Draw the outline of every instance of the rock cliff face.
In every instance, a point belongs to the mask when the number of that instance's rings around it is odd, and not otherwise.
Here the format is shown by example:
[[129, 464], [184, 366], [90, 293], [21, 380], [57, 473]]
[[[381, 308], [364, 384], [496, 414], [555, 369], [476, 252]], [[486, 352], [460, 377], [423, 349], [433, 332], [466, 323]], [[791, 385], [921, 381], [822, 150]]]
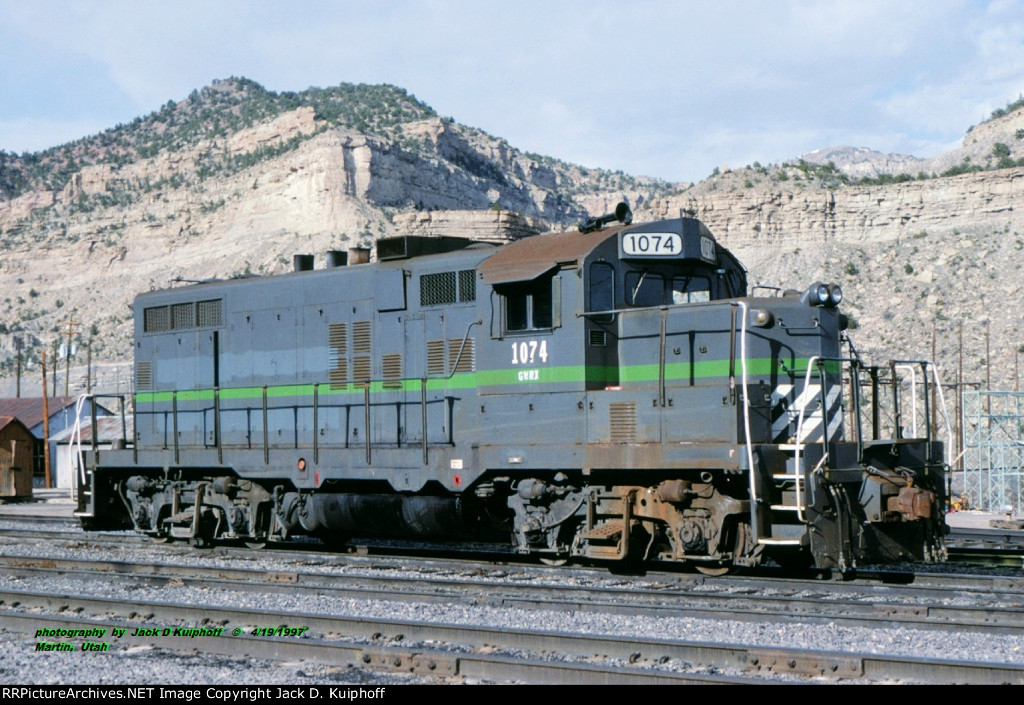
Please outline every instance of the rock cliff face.
[[1018, 303], [1024, 295], [1020, 268], [1024, 265], [1024, 210], [1017, 208], [1024, 197], [1024, 169], [1015, 168], [893, 185], [834, 189], [716, 190], [656, 200], [644, 218], [676, 217], [682, 208], [692, 209], [750, 270], [750, 283], [803, 289], [816, 280], [840, 283], [846, 294], [845, 308], [858, 324], [850, 334], [860, 350], [878, 363], [893, 357], [931, 359], [934, 351], [948, 381], [954, 381], [960, 361], [959, 337], [962, 324], [965, 380], [982, 383], [989, 377], [994, 388], [1015, 389], [1017, 349], [1024, 343], [1024, 310]]
[[[790, 166], [739, 169], [690, 187], [586, 169], [518, 151], [504, 141], [431, 114], [425, 106], [393, 101], [387, 115], [410, 115], [385, 124], [365, 111], [346, 121], [330, 118], [338, 107], [315, 93], [287, 97], [284, 108], [255, 110], [248, 101], [285, 100], [244, 82], [219, 83], [132, 126], [25, 160], [0, 159], [0, 290], [7, 312], [0, 315], [0, 394], [13, 394], [14, 336], [22, 337], [34, 365], [22, 385], [23, 393], [38, 393], [38, 357], [71, 328], [84, 344], [90, 340], [95, 382], [106, 392], [130, 389], [131, 301], [135, 293], [185, 280], [287, 271], [293, 255], [366, 246], [379, 237], [400, 234], [455, 235], [493, 241], [520, 237], [609, 211], [625, 195], [640, 222], [693, 210], [749, 268], [751, 283], [803, 289], [817, 279], [843, 284], [856, 327], [850, 336], [868, 356], [932, 357], [932, 343], [948, 378], [959, 364], [958, 336], [963, 323], [965, 378], [1013, 389], [1016, 352], [1022, 342], [1021, 265], [1024, 261], [1023, 168], [1017, 167], [877, 186], [829, 185], [804, 169]], [[978, 163], [999, 144], [1019, 145], [1024, 113], [1019, 111], [972, 129], [962, 149], [938, 164]], [[71, 394], [85, 386], [85, 361], [82, 352], [72, 363]]]

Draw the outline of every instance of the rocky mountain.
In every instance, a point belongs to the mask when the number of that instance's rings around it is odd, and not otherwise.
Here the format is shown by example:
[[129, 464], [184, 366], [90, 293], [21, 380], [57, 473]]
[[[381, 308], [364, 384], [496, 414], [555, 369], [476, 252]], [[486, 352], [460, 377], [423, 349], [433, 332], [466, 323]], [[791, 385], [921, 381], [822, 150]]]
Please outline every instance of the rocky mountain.
[[877, 177], [883, 174], [893, 175], [902, 173], [916, 174], [921, 171], [926, 160], [907, 155], [893, 154], [884, 154], [865, 147], [838, 146], [818, 149], [801, 156], [799, 160], [822, 166], [831, 164], [840, 172], [854, 179]]
[[106, 392], [130, 389], [130, 301], [137, 292], [182, 281], [290, 270], [292, 255], [367, 245], [378, 237], [406, 232], [503, 240], [571, 224], [584, 215], [605, 213], [625, 196], [640, 222], [693, 209], [750, 269], [753, 283], [802, 289], [816, 279], [842, 283], [856, 327], [851, 335], [863, 353], [875, 356], [931, 357], [932, 339], [947, 376], [957, 369], [959, 324], [963, 322], [965, 378], [1012, 388], [1023, 313], [1013, 304], [1021, 293], [1019, 266], [1024, 259], [1024, 214], [1019, 209], [1024, 170], [1015, 160], [1024, 148], [1024, 113], [1018, 105], [969, 131], [960, 149], [924, 164], [891, 157], [886, 172], [863, 150], [841, 150], [766, 168], [756, 163], [690, 186], [582, 167], [516, 149], [503, 140], [436, 114], [430, 107], [396, 87], [351, 85], [278, 94], [242, 78], [217, 82], [154, 113], [86, 139], [31, 155], [0, 154], [0, 287], [6, 306], [0, 317], [0, 395], [13, 394], [16, 338], [23, 340], [32, 367], [22, 385], [23, 393], [37, 393], [39, 357], [72, 332], [80, 347], [71, 365], [70, 393], [85, 388], [84, 347], [90, 349], [94, 383]]
[[884, 182], [897, 178], [901, 181], [1004, 168], [1024, 165], [1024, 110], [1024, 97], [1009, 104], [1007, 108], [994, 111], [990, 119], [970, 128], [960, 147], [930, 159], [922, 159], [909, 155], [881, 153], [866, 147], [841, 146], [818, 149], [802, 156], [798, 160], [821, 166], [829, 165], [837, 171], [856, 181], [868, 179]]

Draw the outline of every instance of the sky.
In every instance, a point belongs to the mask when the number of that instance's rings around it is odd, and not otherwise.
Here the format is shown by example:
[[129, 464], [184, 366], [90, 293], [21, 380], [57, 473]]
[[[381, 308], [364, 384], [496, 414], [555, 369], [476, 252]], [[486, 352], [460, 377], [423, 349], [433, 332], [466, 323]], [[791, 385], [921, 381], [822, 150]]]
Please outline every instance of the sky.
[[389, 83], [402, 87], [443, 115], [507, 140], [512, 146], [574, 163], [676, 181], [700, 181], [717, 168], [779, 163], [822, 147], [846, 145], [927, 158], [957, 146], [969, 128], [1024, 94], [1024, 0], [376, 0], [0, 0], [0, 151], [30, 153], [93, 134], [151, 112], [220, 78], [246, 77], [273, 91], [295, 91], [344, 83]]

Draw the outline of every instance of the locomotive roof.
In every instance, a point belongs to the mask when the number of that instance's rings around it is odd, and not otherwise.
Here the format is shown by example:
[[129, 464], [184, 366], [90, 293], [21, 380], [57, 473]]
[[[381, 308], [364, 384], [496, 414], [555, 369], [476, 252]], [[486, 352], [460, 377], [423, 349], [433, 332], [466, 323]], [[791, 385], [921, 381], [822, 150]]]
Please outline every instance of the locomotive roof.
[[490, 285], [532, 280], [561, 265], [578, 262], [608, 238], [622, 230], [623, 226], [615, 226], [598, 232], [584, 233], [570, 231], [529, 237], [505, 245], [481, 264], [479, 270], [483, 280]]
[[[479, 270], [484, 281], [491, 285], [532, 280], [560, 266], [570, 264], [580, 264], [583, 259], [599, 246], [626, 230], [638, 232], [672, 232], [681, 234], [684, 239], [704, 237], [714, 241], [714, 237], [704, 224], [694, 218], [678, 218], [633, 225], [617, 225], [593, 232], [568, 231], [559, 233], [539, 235], [519, 240], [503, 246], [480, 265]], [[726, 250], [716, 243], [717, 256], [724, 254], [735, 263], [735, 258]]]

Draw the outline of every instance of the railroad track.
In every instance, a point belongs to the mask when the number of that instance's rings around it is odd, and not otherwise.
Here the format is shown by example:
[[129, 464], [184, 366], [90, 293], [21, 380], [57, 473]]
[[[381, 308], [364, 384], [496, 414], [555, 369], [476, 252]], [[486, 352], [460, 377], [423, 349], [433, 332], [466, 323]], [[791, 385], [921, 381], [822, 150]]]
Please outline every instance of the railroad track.
[[1024, 568], [1024, 531], [1009, 529], [990, 528], [986, 529], [956, 529], [947, 538], [946, 543], [950, 559], [958, 562], [977, 565], [996, 565], [1020, 568]]
[[[508, 568], [546, 578], [607, 580], [610, 574], [603, 566], [572, 566], [565, 568], [539, 566], [514, 554], [492, 554], [480, 549], [454, 551], [443, 545], [420, 546], [414, 549], [385, 542], [351, 545], [344, 553], [315, 541], [273, 544], [266, 549], [256, 550], [237, 545], [222, 544], [199, 551], [185, 543], [164, 544], [131, 532], [85, 533], [77, 529], [9, 529], [0, 524], [0, 542], [40, 545], [47, 543], [152, 550], [154, 556], [196, 558], [215, 556], [250, 562], [262, 558], [304, 566], [314, 562], [319, 565], [346, 566], [364, 559], [393, 560], [393, 565], [436, 571], [465, 571], [479, 573]], [[865, 599], [864, 586], [879, 585], [891, 593], [896, 586], [921, 599], [946, 599], [952, 590], [958, 596], [973, 594], [983, 604], [993, 594], [1024, 591], [1024, 572], [1002, 569], [988, 574], [962, 573], [957, 561], [942, 565], [891, 567], [866, 567], [857, 572], [853, 580], [821, 580], [827, 576], [808, 572], [794, 579], [791, 572], [766, 567], [740, 575], [712, 578], [682, 570], [673, 565], [647, 570], [644, 577], [680, 587], [697, 585], [732, 586], [738, 590], [756, 588], [760, 582], [771, 578], [773, 590], [795, 592], [808, 589], [818, 591], [823, 584], [831, 594], [850, 594], [856, 599]], [[979, 537], [988, 548], [993, 542], [988, 530], [980, 530]], [[53, 522], [41, 517], [41, 524], [61, 527], [67, 520]], [[634, 576], [624, 576], [631, 588], [635, 583]]]
[[[57, 575], [72, 576], [86, 584], [109, 585], [112, 578], [141, 585], [188, 585], [201, 594], [222, 590], [236, 596], [284, 592], [301, 602], [319, 597], [332, 601], [382, 599], [453, 605], [465, 600], [492, 608], [628, 614], [660, 623], [677, 617], [787, 622], [838, 623], [878, 629], [896, 623], [915, 628], [1009, 634], [1021, 632], [1022, 582], [1000, 578], [972, 583], [967, 577], [929, 576], [916, 585], [732, 578], [708, 580], [700, 576], [674, 575], [618, 580], [603, 571], [479, 565], [456, 561], [400, 561], [375, 557], [272, 552], [274, 569], [231, 567], [267, 557], [267, 553], [219, 548], [201, 565], [184, 566], [168, 562], [168, 551], [154, 551], [160, 562], [68, 559], [10, 554], [0, 559], [0, 574], [16, 574], [49, 585]], [[246, 629], [304, 622], [310, 632], [297, 646], [254, 645], [253, 659], [273, 648], [288, 658], [304, 658], [302, 649], [326, 649], [319, 634], [362, 634], [363, 642], [337, 646], [329, 658], [359, 666], [422, 674], [426, 664], [465, 677], [479, 669], [491, 678], [545, 682], [664, 682], [700, 678], [729, 668], [737, 679], [784, 675], [830, 679], [878, 680], [904, 678], [925, 682], [1022, 683], [1016, 664], [977, 664], [867, 655], [631, 638], [624, 640], [564, 633], [541, 635], [513, 630], [459, 632], [454, 625], [346, 618], [278, 612], [261, 613], [256, 623], [249, 609], [248, 621], [218, 605], [133, 604], [83, 595], [54, 596], [21, 591], [4, 596], [1, 614], [39, 624], [39, 614], [24, 615], [24, 609], [46, 610], [57, 616], [73, 611], [118, 614], [121, 621], [161, 619], [161, 624], [201, 623], [244, 624]], [[411, 651], [397, 641], [398, 633], [406, 645], [416, 633], [427, 643], [440, 640], [455, 646], [457, 655], [444, 657], [421, 645]], [[973, 590], [973, 607], [935, 604], [953, 589], [961, 597]], [[498, 649], [485, 660], [463, 661], [481, 648]], [[597, 655], [602, 663], [578, 669], [580, 655]], [[672, 669], [682, 662], [704, 671], [682, 674]], [[520, 651], [526, 654], [525, 666], [505, 663]], [[566, 657], [552, 665], [550, 649]], [[218, 644], [237, 655], [239, 644]], [[555, 585], [570, 580], [600, 585]], [[75, 536], [85, 547], [95, 536]], [[181, 551], [194, 559], [196, 550]]]
[[[383, 620], [289, 612], [254, 612], [232, 608], [149, 601], [131, 604], [122, 600], [19, 591], [0, 591], [0, 626], [32, 634], [43, 623], [50, 629], [120, 629], [132, 645], [149, 644], [174, 651], [200, 648], [207, 653], [277, 659], [296, 659], [431, 676], [441, 679], [472, 678], [490, 682], [659, 684], [676, 683], [750, 683], [781, 676], [842, 681], [1007, 684], [1024, 684], [1024, 666], [856, 653], [840, 653], [596, 635], [458, 625], [406, 620]], [[104, 616], [70, 616], [66, 613]]]
[[[780, 579], [741, 579], [706, 583], [702, 579], [659, 582], [645, 580], [623, 585], [611, 584], [579, 585], [559, 584], [560, 579], [577, 580], [578, 574], [517, 569], [512, 583], [504, 570], [459, 567], [419, 570], [400, 576], [400, 565], [365, 564], [360, 574], [322, 572], [288, 564], [273, 570], [218, 565], [204, 566], [106, 559], [99, 560], [0, 555], [0, 573], [24, 576], [73, 576], [77, 579], [103, 581], [114, 575], [121, 580], [154, 585], [187, 582], [191, 587], [239, 592], [283, 592], [299, 598], [329, 594], [337, 599], [368, 600], [384, 596], [392, 600], [453, 604], [468, 598], [474, 604], [502, 608], [628, 614], [657, 620], [680, 616], [765, 622], [798, 619], [804, 622], [873, 628], [895, 625], [928, 629], [969, 629], [978, 632], [1024, 636], [1024, 583], [959, 580], [920, 586], [888, 586], [883, 593], [868, 586], [835, 590], [818, 582]], [[963, 596], [973, 592], [976, 604], [962, 605]], [[372, 575], [374, 571], [386, 571], [389, 575]], [[595, 577], [595, 582], [607, 582], [606, 578]]]

